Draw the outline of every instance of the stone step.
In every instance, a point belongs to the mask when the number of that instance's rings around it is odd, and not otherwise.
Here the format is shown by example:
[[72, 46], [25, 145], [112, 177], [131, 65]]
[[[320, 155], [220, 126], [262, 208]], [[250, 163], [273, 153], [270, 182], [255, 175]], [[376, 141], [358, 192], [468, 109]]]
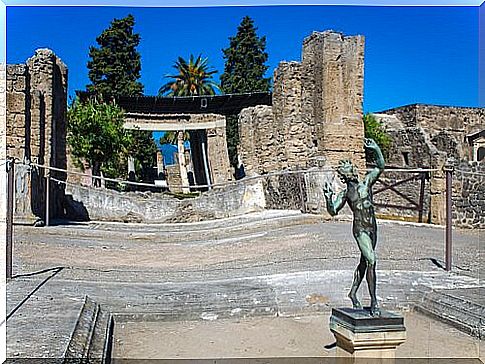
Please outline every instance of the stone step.
[[452, 292], [434, 290], [425, 294], [423, 300], [415, 306], [417, 310], [447, 323], [471, 335], [481, 338], [485, 337], [485, 307], [479, 303], [468, 300], [462, 297], [455, 296]]
[[113, 337], [114, 323], [111, 313], [101, 307], [96, 319], [94, 326], [93, 335], [92, 335], [88, 351], [88, 357], [90, 361], [95, 360], [106, 360], [111, 357], [112, 337]]
[[111, 344], [113, 329], [113, 321], [110, 313], [105, 310], [102, 310], [99, 304], [87, 296], [85, 296], [84, 303], [78, 318], [65, 353], [65, 358], [68, 362], [73, 359], [81, 359], [91, 363], [108, 363], [111, 355]]
[[95, 302], [86, 296], [82, 307], [71, 336], [65, 355], [66, 358], [83, 358], [87, 357], [94, 329], [94, 325], [99, 312], [99, 305]]

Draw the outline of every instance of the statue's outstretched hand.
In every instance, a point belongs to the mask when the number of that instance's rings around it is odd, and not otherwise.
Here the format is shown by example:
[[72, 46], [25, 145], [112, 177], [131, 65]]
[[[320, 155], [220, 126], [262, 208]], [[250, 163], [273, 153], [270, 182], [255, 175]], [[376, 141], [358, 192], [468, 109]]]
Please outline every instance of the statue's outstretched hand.
[[365, 147], [370, 149], [374, 149], [374, 150], [379, 148], [378, 144], [372, 139], [368, 138], [365, 138], [364, 141], [364, 145]]

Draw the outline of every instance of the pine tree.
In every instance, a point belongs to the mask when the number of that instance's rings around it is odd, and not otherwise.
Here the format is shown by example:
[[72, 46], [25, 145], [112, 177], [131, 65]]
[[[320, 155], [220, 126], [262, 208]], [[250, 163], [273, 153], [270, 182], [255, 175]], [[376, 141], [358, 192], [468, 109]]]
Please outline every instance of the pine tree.
[[[269, 55], [265, 52], [266, 44], [266, 36], [258, 37], [256, 32], [257, 28], [254, 26], [254, 22], [249, 16], [245, 16], [238, 27], [236, 36], [229, 37], [229, 47], [223, 50], [223, 56], [225, 60], [225, 66], [224, 73], [220, 76], [222, 90], [226, 93], [268, 92], [270, 88], [270, 79], [264, 76], [268, 68], [266, 64]], [[237, 146], [239, 142], [237, 119], [237, 115], [227, 116], [226, 132], [229, 157], [232, 165], [237, 167]]]
[[[89, 71], [88, 75], [91, 82], [87, 87], [88, 91], [95, 94], [98, 99], [108, 101], [113, 97], [124, 96], [135, 96], [143, 94], [143, 85], [139, 81], [141, 69], [141, 57], [136, 48], [140, 41], [140, 35], [134, 32], [135, 19], [131, 14], [121, 19], [114, 19], [108, 28], [103, 31], [96, 39], [99, 47], [90, 47], [89, 53], [90, 59], [87, 65]], [[155, 162], [156, 145], [150, 131], [133, 130], [128, 132], [130, 145], [126, 146], [125, 151], [134, 157], [139, 170], [137, 174], [143, 176], [148, 168], [152, 167]], [[109, 171], [105, 170], [106, 174], [123, 176], [127, 165], [121, 165], [127, 161], [127, 155], [121, 156], [113, 156], [113, 161], [109, 161], [105, 164], [110, 166]]]

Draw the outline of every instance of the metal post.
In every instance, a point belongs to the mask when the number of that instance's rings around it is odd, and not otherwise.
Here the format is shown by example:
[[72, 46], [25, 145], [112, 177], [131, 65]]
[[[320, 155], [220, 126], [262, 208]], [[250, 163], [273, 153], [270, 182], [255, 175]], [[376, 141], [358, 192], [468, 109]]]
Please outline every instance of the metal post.
[[14, 183], [15, 179], [15, 161], [13, 158], [9, 158], [6, 165], [7, 167], [7, 200], [6, 223], [6, 275], [7, 279], [12, 278], [12, 266], [13, 244], [13, 216], [15, 193]]
[[46, 170], [46, 192], [45, 211], [45, 226], [49, 226], [50, 222], [50, 172], [47, 168]]
[[446, 163], [444, 168], [446, 180], [446, 234], [445, 238], [446, 242], [445, 251], [445, 267], [446, 271], [451, 271], [452, 267], [452, 184], [453, 164], [454, 164], [452, 159], [448, 159]]

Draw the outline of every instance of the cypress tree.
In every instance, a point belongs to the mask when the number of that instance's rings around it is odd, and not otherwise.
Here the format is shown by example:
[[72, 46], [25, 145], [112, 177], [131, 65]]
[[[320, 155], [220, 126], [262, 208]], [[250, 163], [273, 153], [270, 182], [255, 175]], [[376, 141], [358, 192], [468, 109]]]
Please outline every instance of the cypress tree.
[[88, 91], [106, 97], [115, 96], [134, 96], [143, 94], [143, 86], [138, 80], [140, 76], [141, 66], [141, 59], [140, 55], [136, 49], [140, 41], [140, 36], [132, 31], [135, 23], [133, 15], [129, 15], [121, 19], [114, 19], [108, 28], [103, 31], [96, 39], [99, 47], [95, 47], [91, 46], [89, 52], [90, 59], [87, 66], [89, 71], [88, 75], [91, 82], [87, 87]]
[[[139, 81], [141, 69], [141, 57], [136, 48], [140, 41], [140, 35], [134, 32], [135, 19], [131, 14], [121, 19], [114, 19], [108, 28], [103, 31], [96, 39], [98, 47], [91, 46], [89, 51], [88, 74], [91, 84], [87, 85], [87, 90], [96, 95], [99, 99], [107, 101], [112, 97], [125, 96], [135, 96], [143, 94], [143, 85]], [[105, 169], [106, 174], [117, 177], [124, 174], [128, 154], [135, 158], [139, 173], [143, 177], [147, 177], [145, 173], [155, 162], [156, 145], [152, 137], [152, 132], [148, 131], [133, 130], [128, 132], [127, 144], [122, 155], [114, 156], [108, 164], [110, 167]]]
[[[269, 55], [265, 52], [266, 44], [266, 36], [259, 37], [256, 33], [257, 29], [254, 25], [254, 21], [249, 16], [245, 16], [238, 27], [236, 36], [229, 37], [229, 47], [223, 50], [223, 56], [225, 60], [225, 64], [224, 73], [220, 76], [221, 83], [221, 87], [224, 93], [234, 93], [267, 92], [270, 90], [270, 79], [264, 76], [268, 68], [266, 64]], [[237, 119], [237, 115], [227, 116], [226, 132], [229, 156], [232, 165], [237, 167], [237, 145], [239, 142]]]

